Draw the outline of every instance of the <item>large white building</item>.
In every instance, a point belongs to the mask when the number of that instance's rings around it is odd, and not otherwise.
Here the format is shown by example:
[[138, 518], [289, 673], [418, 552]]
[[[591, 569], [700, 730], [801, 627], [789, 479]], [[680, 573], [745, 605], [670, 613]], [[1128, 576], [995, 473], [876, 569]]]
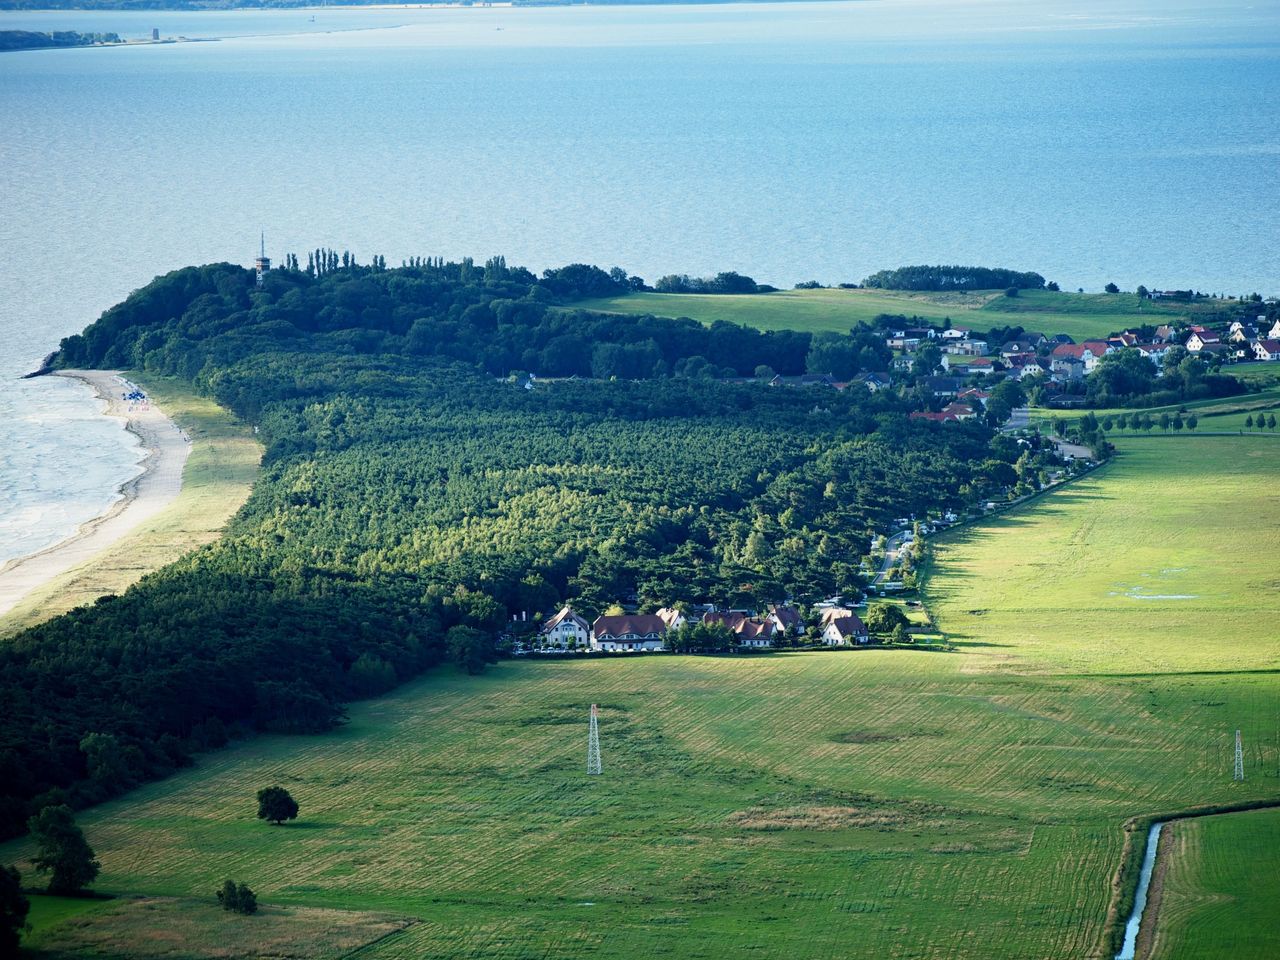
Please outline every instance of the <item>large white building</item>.
[[541, 631], [543, 649], [569, 650], [574, 649], [585, 650], [591, 646], [591, 628], [585, 619], [575, 613], [570, 606], [564, 605], [559, 612], [543, 624]]

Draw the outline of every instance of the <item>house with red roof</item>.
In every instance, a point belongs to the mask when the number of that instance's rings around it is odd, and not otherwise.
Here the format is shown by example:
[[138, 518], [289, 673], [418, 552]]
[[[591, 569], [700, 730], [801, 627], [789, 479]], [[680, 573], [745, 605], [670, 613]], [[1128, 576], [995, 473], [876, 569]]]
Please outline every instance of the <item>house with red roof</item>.
[[704, 624], [723, 624], [734, 634], [738, 644], [743, 647], [766, 648], [774, 645], [775, 636], [779, 631], [772, 619], [761, 620], [739, 611], [729, 612], [708, 612], [703, 619]]
[[629, 652], [662, 650], [668, 625], [657, 615], [624, 614], [597, 617], [592, 626], [591, 649], [596, 651]]

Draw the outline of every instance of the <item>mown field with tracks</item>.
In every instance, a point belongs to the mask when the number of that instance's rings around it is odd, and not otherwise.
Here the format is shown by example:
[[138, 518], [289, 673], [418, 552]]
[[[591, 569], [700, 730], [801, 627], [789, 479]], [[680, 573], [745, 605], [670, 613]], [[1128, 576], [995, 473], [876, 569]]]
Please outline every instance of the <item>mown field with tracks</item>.
[[[1280, 608], [1278, 509], [1270, 485], [1280, 468], [1280, 445], [1263, 438], [1183, 438], [1125, 443], [1114, 465], [1007, 516], [953, 533], [939, 543], [927, 590], [933, 612], [957, 651], [871, 650], [725, 658], [652, 657], [559, 663], [505, 662], [478, 679], [444, 671], [352, 709], [350, 723], [329, 736], [260, 738], [204, 758], [196, 768], [84, 813], [81, 821], [104, 866], [98, 888], [112, 893], [205, 901], [225, 876], [247, 881], [273, 909], [344, 909], [351, 929], [368, 931], [366, 958], [477, 957], [1098, 958], [1128, 817], [1280, 795], [1280, 650], [1274, 628]], [[42, 926], [36, 942], [50, 955], [88, 938], [102, 950], [123, 913], [116, 908]], [[300, 821], [277, 829], [254, 819], [254, 791], [276, 782], [302, 803]], [[227, 931], [257, 918], [193, 922], [192, 956], [214, 956]], [[600, 703], [605, 775], [585, 776], [586, 710]], [[1234, 944], [1235, 958], [1273, 958], [1280, 945], [1264, 931]], [[1267, 863], [1238, 857], [1233, 889], [1247, 901]], [[321, 926], [298, 923], [295, 955], [326, 956]], [[1231, 734], [1242, 727], [1248, 746], [1246, 783], [1231, 783]], [[1167, 935], [1194, 942], [1206, 928], [1186, 922]], [[0, 861], [25, 858], [22, 843], [0, 847]], [[119, 936], [139, 942], [137, 908]]]

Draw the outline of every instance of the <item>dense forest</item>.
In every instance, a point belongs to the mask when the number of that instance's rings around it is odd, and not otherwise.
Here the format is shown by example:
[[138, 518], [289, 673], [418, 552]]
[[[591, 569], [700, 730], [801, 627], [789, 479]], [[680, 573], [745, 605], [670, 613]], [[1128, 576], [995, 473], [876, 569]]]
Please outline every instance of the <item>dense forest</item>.
[[[476, 671], [496, 655], [504, 627], [514, 615], [546, 615], [569, 598], [587, 615], [621, 600], [645, 609], [683, 599], [755, 606], [788, 598], [801, 602], [861, 587], [860, 562], [891, 517], [964, 506], [991, 496], [1036, 470], [1023, 447], [977, 422], [943, 425], [909, 420], [906, 400], [885, 391], [774, 388], [712, 376], [805, 369], [815, 350], [837, 353], [841, 338], [588, 313], [563, 305], [573, 298], [630, 283], [625, 274], [576, 265], [534, 276], [497, 258], [484, 265], [423, 260], [396, 269], [317, 251], [263, 276], [230, 264], [186, 268], [157, 279], [62, 344], [56, 366], [118, 367], [184, 379], [258, 428], [267, 452], [254, 493], [219, 540], [113, 596], [27, 631], [0, 645], [0, 833], [16, 833], [32, 810], [50, 802], [90, 803], [187, 763], [191, 754], [255, 729], [314, 731], [339, 721], [344, 700], [376, 694], [447, 658]], [[854, 356], [861, 350], [856, 331], [844, 340]], [[533, 381], [520, 371], [561, 377]]]
[[930, 266], [920, 265], [880, 271], [866, 278], [862, 284], [867, 287], [897, 290], [920, 291], [965, 291], [1007, 289], [1039, 289], [1045, 286], [1045, 278], [1038, 273], [1013, 271], [1008, 269], [961, 266]]

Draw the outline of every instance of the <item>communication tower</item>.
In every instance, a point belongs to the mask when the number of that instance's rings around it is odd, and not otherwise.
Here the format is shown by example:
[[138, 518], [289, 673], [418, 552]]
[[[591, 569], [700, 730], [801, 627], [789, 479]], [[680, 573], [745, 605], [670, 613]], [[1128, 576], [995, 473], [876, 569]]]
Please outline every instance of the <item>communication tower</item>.
[[592, 775], [598, 775], [602, 773], [602, 769], [598, 730], [598, 713], [596, 704], [592, 704], [590, 714], [589, 736], [587, 758], [587, 774]]
[[260, 237], [260, 256], [255, 260], [256, 280], [258, 286], [263, 286], [265, 275], [270, 269], [270, 259], [265, 256], [265, 232]]
[[1233, 781], [1244, 781], [1245, 778], [1244, 769], [1241, 731], [1237, 729], [1235, 736], [1235, 749], [1234, 770]]

